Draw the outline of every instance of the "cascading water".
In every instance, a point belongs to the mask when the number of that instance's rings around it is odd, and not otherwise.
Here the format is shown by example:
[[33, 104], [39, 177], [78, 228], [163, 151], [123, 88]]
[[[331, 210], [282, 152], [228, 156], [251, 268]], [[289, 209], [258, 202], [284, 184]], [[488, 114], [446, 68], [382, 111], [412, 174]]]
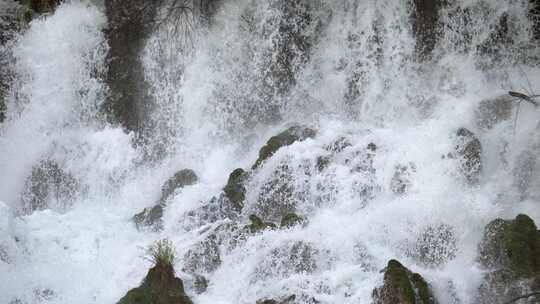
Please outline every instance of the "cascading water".
[[[397, 259], [427, 280], [440, 303], [477, 303], [477, 292], [486, 271], [479, 266], [478, 249], [486, 224], [496, 218], [512, 218], [523, 212], [540, 224], [540, 181], [538, 159], [538, 109], [528, 102], [491, 102], [511, 90], [540, 95], [539, 51], [529, 1], [459, 0], [439, 7], [432, 34], [437, 36], [429, 50], [420, 51], [412, 12], [421, 1], [299, 0], [223, 1], [205, 22], [192, 15], [190, 33], [175, 31], [174, 24], [162, 24], [147, 41], [140, 57], [151, 100], [146, 117], [151, 128], [144, 149], [135, 143], [137, 135], [107, 121], [100, 109], [107, 99], [107, 19], [100, 3], [74, 0], [61, 4], [53, 13], [36, 18], [4, 48], [11, 48], [14, 79], [6, 98], [7, 118], [0, 126], [0, 303], [114, 303], [140, 282], [149, 267], [144, 248], [158, 239], [171, 239], [178, 256], [175, 267], [193, 303], [254, 303], [260, 299], [294, 296], [299, 303], [372, 303], [373, 290], [384, 282], [381, 271], [390, 259]], [[131, 217], [159, 200], [162, 183], [183, 168], [193, 169], [199, 180], [168, 196], [160, 229], [137, 229]], [[463, 173], [463, 163], [455, 153], [462, 129], [472, 130], [481, 145], [481, 169], [475, 177]], [[260, 150], [270, 137], [299, 124], [307, 135], [253, 166]], [[225, 209], [222, 190], [234, 168], [245, 168], [242, 211]], [[279, 225], [284, 215], [293, 213], [303, 219], [302, 225], [243, 234], [252, 214]], [[70, 186], [52, 188], [36, 180], [53, 174], [55, 182]], [[199, 293], [196, 282], [203, 275], [209, 285]], [[34, 192], [45, 193], [43, 200]]]

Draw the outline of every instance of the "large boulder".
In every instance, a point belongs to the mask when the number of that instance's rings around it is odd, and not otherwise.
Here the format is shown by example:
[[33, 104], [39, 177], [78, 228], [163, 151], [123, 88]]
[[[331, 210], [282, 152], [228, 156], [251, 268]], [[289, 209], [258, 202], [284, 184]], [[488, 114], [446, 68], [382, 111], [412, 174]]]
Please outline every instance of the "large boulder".
[[480, 252], [479, 261], [482, 267], [489, 271], [486, 275], [483, 284], [479, 287], [478, 303], [505, 303], [532, 290], [538, 290], [540, 286], [540, 234], [533, 220], [526, 215], [520, 214], [513, 220], [495, 219], [486, 226], [483, 239], [480, 245]]
[[255, 169], [259, 167], [263, 162], [269, 158], [277, 151], [281, 148], [292, 144], [297, 141], [301, 141], [306, 139], [315, 137], [316, 131], [310, 128], [302, 126], [293, 126], [275, 136], [271, 137], [264, 146], [260, 149], [258, 158], [252, 168]]
[[172, 264], [158, 263], [149, 270], [141, 285], [138, 287], [130, 290], [117, 304], [192, 304], [191, 300], [185, 293], [182, 280], [176, 277]]
[[430, 287], [420, 274], [412, 272], [396, 260], [390, 260], [387, 266], [384, 270], [384, 281], [383, 286], [376, 288], [373, 292], [373, 296], [374, 304], [433, 304], [438, 303], [433, 294]]
[[168, 199], [178, 190], [188, 186], [196, 184], [198, 182], [198, 178], [195, 172], [190, 169], [183, 169], [176, 173], [163, 184], [160, 197], [157, 203], [152, 207], [146, 208], [142, 211], [134, 216], [133, 219], [138, 229], [149, 227], [154, 231], [158, 231], [162, 229], [162, 222], [163, 210], [166, 205]]
[[36, 210], [52, 209], [58, 211], [62, 211], [71, 206], [75, 199], [79, 186], [79, 182], [70, 174], [60, 167], [58, 163], [52, 160], [42, 160], [39, 164], [33, 167], [31, 174], [26, 181], [21, 198], [22, 205], [21, 212], [24, 214], [30, 214]]
[[463, 173], [469, 183], [474, 184], [478, 183], [482, 168], [482, 146], [479, 140], [474, 133], [465, 128], [460, 128], [456, 133], [456, 144], [455, 149], [462, 173]]

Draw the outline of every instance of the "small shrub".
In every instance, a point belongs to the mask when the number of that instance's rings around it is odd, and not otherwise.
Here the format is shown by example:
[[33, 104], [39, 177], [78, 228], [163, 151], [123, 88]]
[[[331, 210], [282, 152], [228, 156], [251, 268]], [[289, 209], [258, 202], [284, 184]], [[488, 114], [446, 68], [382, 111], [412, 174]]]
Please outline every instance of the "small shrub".
[[173, 245], [171, 241], [167, 239], [163, 239], [157, 241], [153, 244], [147, 249], [147, 254], [151, 262], [155, 265], [173, 265], [176, 255]]

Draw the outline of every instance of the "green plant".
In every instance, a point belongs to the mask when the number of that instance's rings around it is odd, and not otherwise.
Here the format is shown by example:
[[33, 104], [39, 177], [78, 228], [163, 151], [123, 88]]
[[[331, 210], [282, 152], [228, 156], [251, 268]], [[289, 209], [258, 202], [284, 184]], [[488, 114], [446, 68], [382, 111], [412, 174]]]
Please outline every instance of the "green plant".
[[162, 266], [169, 265], [173, 266], [176, 255], [173, 245], [171, 241], [167, 239], [163, 239], [155, 242], [148, 247], [147, 251], [148, 259], [156, 266], [160, 265]]

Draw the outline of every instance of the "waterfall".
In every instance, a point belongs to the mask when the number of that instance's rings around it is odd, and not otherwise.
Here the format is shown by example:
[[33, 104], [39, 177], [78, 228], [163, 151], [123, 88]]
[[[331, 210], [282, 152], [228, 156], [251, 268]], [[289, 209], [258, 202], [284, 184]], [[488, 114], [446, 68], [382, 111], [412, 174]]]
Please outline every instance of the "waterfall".
[[[161, 21], [142, 35], [112, 27], [110, 10], [123, 2], [71, 0], [44, 14], [36, 15], [0, 48], [0, 63], [9, 64], [10, 82], [0, 99], [6, 105], [5, 120], [0, 123], [0, 303], [115, 303], [140, 282], [150, 266], [145, 249], [156, 240], [168, 238], [176, 249], [175, 269], [193, 303], [254, 303], [261, 299], [281, 299], [294, 294], [296, 303], [373, 303], [373, 290], [383, 284], [385, 265], [394, 258], [424, 278], [440, 303], [478, 303], [478, 292], [487, 270], [479, 264], [479, 248], [486, 225], [496, 218], [510, 219], [525, 213], [540, 226], [540, 171], [539, 112], [535, 104], [508, 96], [510, 90], [531, 96], [540, 94], [540, 55], [536, 1], [474, 0], [440, 1], [404, 0], [269, 0], [189, 1], [194, 7], [180, 19], [167, 18], [167, 0], [157, 1], [151, 14]], [[163, 214], [154, 230], [135, 225], [133, 216], [158, 205]], [[242, 197], [240, 207], [227, 191], [234, 177], [241, 176]], [[259, 161], [260, 149], [272, 138], [288, 142]], [[170, 192], [166, 185], [178, 171], [195, 177]], [[248, 231], [254, 217], [281, 228]], [[279, 225], [291, 213], [301, 219], [300, 225]], [[12, 0], [0, 0], [0, 9], [12, 15]], [[203, 277], [208, 284], [202, 291], [197, 282]], [[476, 146], [460, 146], [464, 137]]]

